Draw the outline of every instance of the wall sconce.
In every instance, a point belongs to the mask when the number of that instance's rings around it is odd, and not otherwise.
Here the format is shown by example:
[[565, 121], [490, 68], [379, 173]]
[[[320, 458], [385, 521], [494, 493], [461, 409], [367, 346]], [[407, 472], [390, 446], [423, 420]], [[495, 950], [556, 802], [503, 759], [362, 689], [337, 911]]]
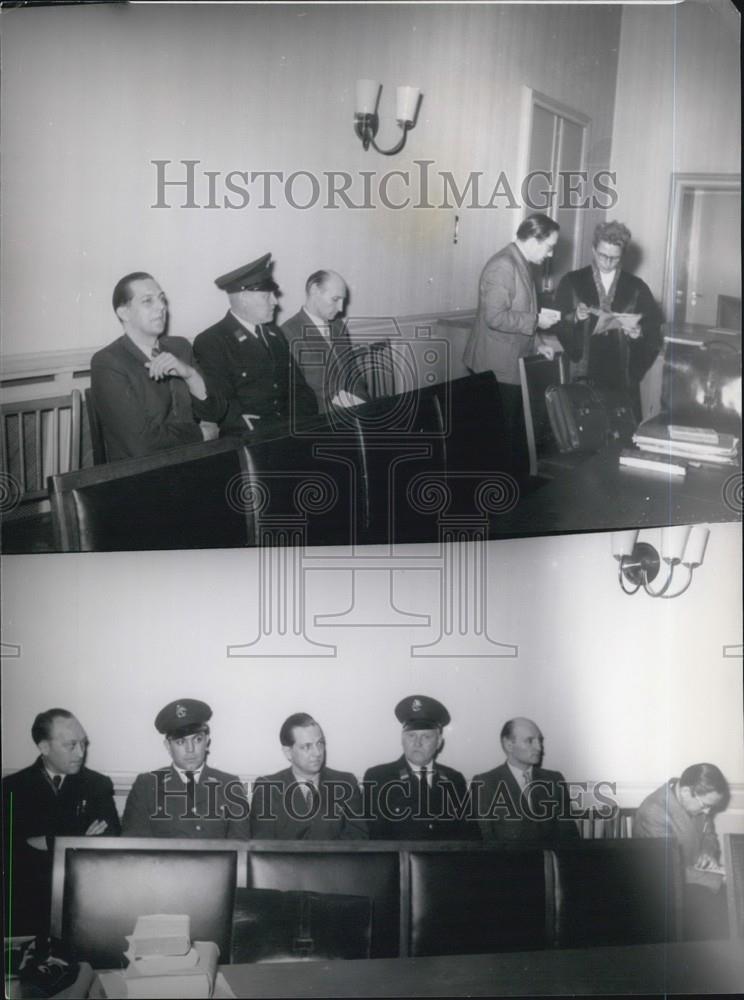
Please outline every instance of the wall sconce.
[[[669, 598], [679, 596], [687, 590], [691, 582], [694, 568], [702, 563], [710, 529], [701, 525], [693, 526], [674, 526], [661, 529], [661, 555], [651, 544], [637, 541], [638, 529], [612, 533], [612, 554], [618, 560], [619, 568], [618, 578], [622, 590], [627, 594], [634, 594], [642, 587], [649, 596]], [[669, 589], [675, 574], [675, 570], [680, 564], [688, 571], [681, 587], [670, 593]], [[663, 561], [667, 567], [666, 579], [658, 589], [653, 589], [649, 586], [658, 576]]]
[[401, 151], [405, 144], [408, 131], [413, 127], [420, 96], [419, 88], [411, 86], [397, 86], [396, 119], [403, 132], [400, 141], [389, 150], [384, 150], [376, 144], [375, 139], [379, 126], [377, 110], [381, 85], [378, 81], [363, 79], [356, 82], [356, 98], [354, 131], [361, 140], [365, 152], [371, 144], [375, 150], [384, 155], [393, 155]]

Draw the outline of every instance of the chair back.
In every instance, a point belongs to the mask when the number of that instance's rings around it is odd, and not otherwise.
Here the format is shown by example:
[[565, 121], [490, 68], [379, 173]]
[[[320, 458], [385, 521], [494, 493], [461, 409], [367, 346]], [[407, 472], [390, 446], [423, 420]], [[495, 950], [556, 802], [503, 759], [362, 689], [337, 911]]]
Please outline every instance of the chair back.
[[497, 851], [481, 850], [449, 852], [410, 851], [410, 928], [409, 953], [412, 957], [453, 954], [470, 954], [539, 949], [547, 946], [547, 922], [544, 851], [538, 848]]
[[394, 957], [399, 954], [400, 938], [400, 867], [398, 851], [376, 851], [369, 849], [354, 851], [326, 851], [318, 844], [318, 850], [286, 850], [286, 844], [283, 850], [251, 851], [248, 855], [248, 886], [255, 889], [269, 889], [291, 892], [327, 893], [368, 897], [372, 900], [371, 957]]
[[742, 331], [742, 301], [741, 297], [719, 294], [717, 297], [717, 313], [716, 326], [721, 329]]
[[94, 466], [105, 464], [108, 460], [103, 427], [95, 403], [93, 392], [91, 388], [85, 388], [85, 404], [90, 436], [93, 461]]
[[237, 547], [255, 544], [255, 517], [249, 494], [250, 477], [244, 448], [239, 441], [225, 439], [219, 441], [183, 446], [140, 458], [128, 459], [52, 477], [50, 490], [57, 548], [64, 552]]
[[47, 499], [46, 477], [79, 469], [81, 450], [81, 392], [75, 388], [68, 396], [59, 396], [1, 405], [2, 422], [0, 441], [0, 468], [18, 492], [18, 503]]
[[279, 961], [353, 959], [370, 958], [372, 919], [372, 903], [369, 897], [348, 894], [239, 888], [237, 892], [233, 920], [232, 963]]
[[[123, 967], [123, 954], [127, 947], [126, 935], [131, 934], [138, 916], [157, 913], [187, 914], [190, 918], [192, 940], [214, 941], [218, 946], [223, 963], [230, 960], [232, 920], [237, 872], [237, 852], [233, 850], [216, 851], [192, 850], [89, 849], [76, 847], [68, 849], [55, 856], [55, 864], [64, 864], [61, 928], [52, 927], [77, 961], [85, 961], [100, 969]], [[59, 909], [53, 896], [52, 913]], [[60, 880], [54, 879], [56, 890]]]
[[682, 884], [680, 852], [676, 843], [663, 839], [600, 840], [555, 847], [552, 851], [555, 907], [554, 946], [565, 948], [640, 944], [680, 940]]
[[368, 390], [372, 399], [379, 399], [395, 395], [399, 390], [396, 377], [396, 366], [389, 340], [385, 339], [358, 347], [355, 352], [359, 369], [363, 373]]
[[724, 865], [726, 872], [726, 887], [730, 934], [732, 938], [744, 938], [744, 833], [728, 833], [723, 836], [724, 858]]
[[581, 838], [586, 840], [601, 839], [630, 839], [632, 835], [632, 822], [637, 808], [624, 807], [615, 809], [608, 817], [605, 810], [591, 809], [579, 819], [579, 826]]
[[538, 462], [548, 456], [553, 457], [558, 451], [552, 431], [545, 399], [545, 392], [549, 387], [564, 384], [566, 380], [563, 353], [557, 353], [551, 360], [539, 354], [519, 359], [519, 370], [531, 476], [538, 476]]

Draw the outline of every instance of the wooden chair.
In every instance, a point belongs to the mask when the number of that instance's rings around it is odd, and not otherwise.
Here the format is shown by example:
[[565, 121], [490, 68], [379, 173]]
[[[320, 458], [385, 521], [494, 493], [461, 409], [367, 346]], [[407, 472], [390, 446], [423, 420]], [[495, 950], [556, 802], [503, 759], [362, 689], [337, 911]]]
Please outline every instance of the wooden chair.
[[108, 460], [102, 423], [95, 405], [92, 389], [88, 388], [85, 391], [85, 404], [91, 443], [93, 462], [94, 465], [99, 465], [106, 464]]
[[735, 938], [744, 938], [744, 834], [738, 833], [730, 833], [723, 836], [723, 847], [724, 865], [726, 873], [726, 888], [728, 908], [730, 937]]
[[632, 835], [632, 824], [636, 809], [626, 807], [617, 809], [611, 816], [606, 816], [604, 811], [596, 809], [588, 810], [586, 814], [579, 819], [579, 826], [581, 838], [585, 840], [608, 839], [630, 839]]
[[399, 391], [397, 386], [395, 361], [389, 339], [363, 345], [355, 352], [359, 366], [363, 372], [372, 399], [384, 398], [394, 395]]
[[2, 549], [7, 553], [54, 551], [50, 501], [46, 486], [47, 477], [79, 469], [81, 462], [81, 392], [74, 389], [69, 396], [59, 396], [3, 405], [1, 409], [0, 446]]

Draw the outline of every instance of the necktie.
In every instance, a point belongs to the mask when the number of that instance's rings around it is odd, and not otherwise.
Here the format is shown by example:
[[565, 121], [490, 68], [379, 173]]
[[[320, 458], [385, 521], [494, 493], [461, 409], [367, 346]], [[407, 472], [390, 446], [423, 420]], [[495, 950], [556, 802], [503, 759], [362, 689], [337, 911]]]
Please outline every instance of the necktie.
[[62, 777], [58, 774], [52, 775], [52, 782], [56, 793], [58, 793], [60, 789], [62, 781]]
[[429, 786], [426, 768], [421, 768], [418, 773], [419, 785], [419, 794], [420, 812], [424, 815], [428, 815], [429, 809]]
[[195, 804], [195, 779], [193, 771], [185, 771], [186, 779], [187, 803], [187, 810], [189, 814], [193, 815], [196, 813]]
[[318, 790], [312, 782], [306, 782], [303, 787], [303, 790], [307, 807], [308, 807], [309, 817], [313, 817], [317, 810], [319, 802], [319, 795]]
[[267, 337], [263, 330], [262, 326], [258, 323], [255, 328], [256, 334], [260, 342], [269, 354], [270, 350]]

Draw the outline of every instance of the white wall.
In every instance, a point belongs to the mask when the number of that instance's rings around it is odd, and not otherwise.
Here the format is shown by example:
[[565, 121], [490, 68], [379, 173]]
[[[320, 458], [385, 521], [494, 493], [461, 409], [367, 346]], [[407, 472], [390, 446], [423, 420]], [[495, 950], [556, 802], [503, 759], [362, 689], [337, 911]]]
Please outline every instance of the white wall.
[[[612, 169], [617, 172], [619, 201], [612, 214], [629, 225], [642, 254], [638, 273], [661, 299], [667, 244], [667, 228], [672, 172], [739, 173], [741, 160], [740, 18], [730, 0], [685, 0], [683, 4], [626, 6], [623, 13], [612, 144]], [[738, 256], [741, 248], [738, 244], [717, 248], [720, 256]]]
[[[191, 337], [221, 316], [227, 304], [212, 279], [271, 249], [277, 261], [276, 275], [285, 290], [284, 319], [300, 305], [305, 277], [320, 265], [339, 269], [350, 281], [354, 316], [415, 314], [470, 308], [476, 303], [478, 274], [488, 256], [511, 239], [523, 213], [521, 208], [461, 209], [459, 244], [452, 243], [455, 210], [425, 209], [377, 209], [291, 209], [280, 198], [277, 209], [152, 209], [156, 196], [154, 159], [197, 159], [200, 171], [351, 171], [357, 180], [351, 196], [360, 198], [360, 171], [411, 170], [414, 160], [434, 160], [431, 171], [450, 171], [462, 187], [471, 171], [483, 171], [486, 199], [503, 170], [517, 193], [522, 85], [533, 87], [592, 118], [591, 165], [608, 167], [620, 17], [617, 6], [365, 5], [154, 5], [94, 6], [2, 11], [3, 353], [10, 354], [100, 346], [120, 333], [108, 301], [116, 279], [134, 269], [152, 270], [171, 298], [171, 332]], [[392, 120], [396, 83], [418, 84], [425, 95], [419, 120], [403, 154], [389, 159], [363, 150], [352, 130], [355, 79], [367, 75], [383, 80], [381, 144], [391, 145], [399, 131]], [[197, 199], [203, 205], [209, 198], [203, 181]], [[401, 198], [400, 188], [391, 182], [390, 197]], [[438, 186], [431, 200], [442, 201]]]
[[[21, 658], [3, 660], [4, 767], [19, 768], [35, 755], [28, 731], [35, 712], [58, 703], [78, 713], [92, 741], [89, 762], [94, 768], [121, 775], [160, 765], [166, 756], [152, 723], [160, 706], [177, 697], [202, 697], [214, 707], [212, 763], [250, 777], [283, 765], [277, 734], [284, 717], [301, 709], [316, 714], [327, 732], [330, 765], [360, 773], [369, 765], [396, 757], [400, 732], [392, 710], [399, 698], [419, 691], [441, 699], [453, 714], [442, 759], [470, 776], [501, 761], [497, 730], [508, 717], [523, 713], [538, 720], [546, 736], [546, 763], [572, 779], [617, 781], [619, 797], [630, 804], [691, 762], [713, 760], [737, 786], [744, 782], [741, 657], [723, 657], [723, 647], [741, 642], [741, 530], [736, 524], [713, 525], [704, 562], [685, 595], [670, 601], [621, 594], [607, 534], [494, 542], [487, 546], [488, 631], [493, 640], [519, 645], [518, 658], [476, 658], [477, 639], [462, 636], [454, 659], [412, 658], [409, 647], [437, 639], [440, 616], [437, 547], [410, 547], [411, 555], [431, 554], [434, 569], [402, 569], [395, 572], [394, 603], [402, 611], [433, 616], [430, 627], [315, 627], [314, 615], [342, 613], [350, 603], [351, 573], [332, 569], [338, 550], [312, 551], [305, 579], [309, 637], [338, 646], [335, 658], [227, 658], [226, 645], [250, 643], [257, 635], [258, 554], [256, 550], [17, 557], [4, 558], [4, 641], [21, 645]], [[369, 593], [356, 596], [364, 621], [380, 622], [387, 603], [389, 573], [368, 573]]]

